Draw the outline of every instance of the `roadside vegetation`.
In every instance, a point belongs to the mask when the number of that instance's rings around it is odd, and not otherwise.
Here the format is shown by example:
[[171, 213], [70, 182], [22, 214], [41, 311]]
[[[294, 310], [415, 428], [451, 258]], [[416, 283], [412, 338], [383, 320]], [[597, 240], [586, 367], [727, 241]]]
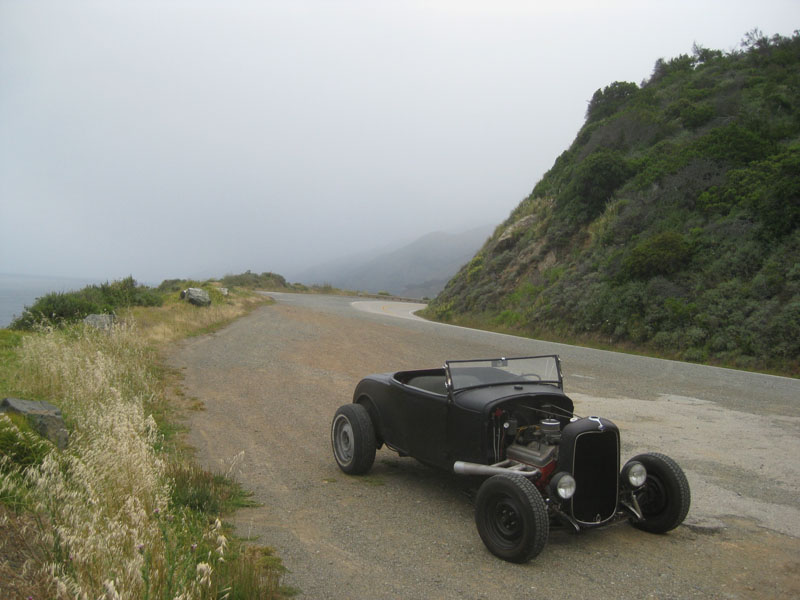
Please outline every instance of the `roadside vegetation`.
[[90, 314], [111, 314], [120, 308], [135, 306], [161, 306], [165, 298], [156, 290], [138, 284], [131, 276], [122, 280], [98, 285], [92, 285], [75, 292], [53, 292], [38, 298], [32, 306], [26, 307], [22, 315], [13, 321], [10, 328], [30, 330], [40, 323], [44, 322], [54, 325], [58, 325], [78, 321]]
[[651, 78], [641, 84], [617, 81], [595, 93], [588, 105], [586, 119], [575, 140], [477, 254], [427, 308], [429, 318], [544, 338], [625, 349], [678, 359], [800, 376], [800, 35], [767, 37], [755, 29], [746, 35], [740, 50], [725, 53], [695, 45], [691, 54], [656, 62]]
[[[210, 473], [197, 465], [180, 439], [180, 413], [189, 403], [180, 393], [177, 375], [164, 368], [159, 354], [170, 342], [219, 327], [269, 301], [265, 298], [236, 288], [223, 295], [215, 282], [202, 284], [212, 295], [212, 306], [200, 309], [179, 299], [179, 292], [145, 288], [128, 279], [57, 299], [60, 305], [73, 307], [87, 299], [116, 313], [116, 323], [106, 331], [82, 324], [72, 308], [49, 320], [25, 320], [26, 315], [44, 314], [29, 309], [13, 329], [0, 330], [0, 396], [48, 401], [61, 409], [71, 437], [67, 449], [59, 450], [31, 429], [24, 417], [0, 414], [0, 596], [38, 599], [61, 598], [146, 598], [150, 599], [283, 598], [292, 593], [280, 584], [285, 569], [270, 548], [249, 544], [233, 536], [221, 520], [231, 511], [250, 502], [247, 493], [230, 477], [236, 458], [232, 456], [229, 473]], [[51, 297], [45, 301], [49, 310], [56, 305]]]
[[[170, 338], [170, 331], [181, 332], [176, 335], [204, 333], [227, 324], [226, 312], [229, 305], [240, 301], [243, 295], [253, 300], [252, 291], [259, 290], [269, 291], [384, 298], [391, 295], [384, 291], [374, 294], [337, 288], [328, 283], [307, 286], [301, 283], [290, 283], [282, 276], [273, 272], [253, 273], [249, 270], [243, 273], [226, 275], [222, 278], [203, 281], [184, 279], [167, 279], [155, 288], [140, 284], [131, 277], [109, 283], [88, 286], [78, 291], [48, 293], [38, 299], [10, 324], [9, 330], [30, 331], [44, 326], [60, 326], [77, 323], [90, 314], [133, 315], [142, 323], [146, 323], [147, 336]], [[213, 301], [210, 309], [201, 313], [175, 310], [175, 306], [181, 304], [178, 293], [191, 287], [205, 289]]]

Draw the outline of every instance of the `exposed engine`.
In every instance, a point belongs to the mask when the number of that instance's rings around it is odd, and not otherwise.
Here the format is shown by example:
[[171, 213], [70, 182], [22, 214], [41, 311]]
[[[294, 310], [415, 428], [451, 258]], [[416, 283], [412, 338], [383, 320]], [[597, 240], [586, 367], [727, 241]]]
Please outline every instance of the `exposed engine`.
[[492, 414], [490, 425], [493, 444], [493, 463], [499, 463], [506, 459], [534, 467], [543, 474], [536, 481], [537, 486], [545, 486], [557, 463], [559, 446], [561, 438], [562, 423], [567, 423], [573, 415], [569, 414], [561, 415], [559, 407], [532, 407], [521, 403], [511, 406], [497, 407]]
[[561, 435], [559, 422], [554, 419], [543, 419], [537, 426], [529, 427], [521, 431], [519, 436], [506, 448], [506, 457], [513, 460], [541, 468], [557, 458], [557, 447]]

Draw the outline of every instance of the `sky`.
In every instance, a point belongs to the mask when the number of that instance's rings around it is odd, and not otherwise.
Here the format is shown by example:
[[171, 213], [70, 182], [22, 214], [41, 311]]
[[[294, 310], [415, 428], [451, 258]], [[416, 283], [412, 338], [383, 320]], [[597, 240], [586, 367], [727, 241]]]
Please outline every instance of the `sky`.
[[292, 274], [327, 260], [414, 239], [435, 231], [457, 232], [503, 221], [575, 138], [593, 92], [615, 81], [641, 82], [650, 76], [656, 60], [691, 52], [693, 43], [725, 51], [736, 49], [745, 33], [758, 26], [766, 35], [789, 35], [800, 26], [800, 3], [796, 0], [587, 1], [489, 0], [259, 0], [64, 1], [0, 0], [0, 272], [109, 279], [132, 275], [139, 281], [157, 283], [166, 278], [211, 277], [251, 270]]

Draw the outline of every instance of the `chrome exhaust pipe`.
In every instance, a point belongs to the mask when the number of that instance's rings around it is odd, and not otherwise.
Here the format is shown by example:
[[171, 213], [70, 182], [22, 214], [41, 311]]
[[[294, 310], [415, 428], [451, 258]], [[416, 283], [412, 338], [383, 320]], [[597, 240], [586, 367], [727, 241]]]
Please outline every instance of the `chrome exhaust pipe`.
[[453, 466], [453, 471], [457, 474], [463, 475], [490, 476], [500, 474], [517, 474], [529, 478], [538, 478], [541, 474], [540, 470], [528, 465], [509, 460], [506, 460], [499, 463], [489, 465], [460, 461], [456, 461]]

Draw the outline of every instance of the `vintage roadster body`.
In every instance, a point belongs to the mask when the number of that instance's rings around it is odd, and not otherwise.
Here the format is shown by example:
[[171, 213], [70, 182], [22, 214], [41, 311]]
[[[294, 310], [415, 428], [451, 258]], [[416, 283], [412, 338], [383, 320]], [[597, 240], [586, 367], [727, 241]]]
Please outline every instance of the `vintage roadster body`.
[[491, 552], [507, 561], [524, 562], [536, 556], [546, 544], [551, 522], [565, 523], [577, 530], [603, 525], [625, 517], [642, 530], [663, 534], [683, 522], [690, 505], [690, 490], [684, 473], [672, 459], [659, 453], [639, 454], [621, 465], [619, 429], [613, 422], [598, 416], [577, 417], [572, 402], [564, 392], [560, 359], [554, 355], [543, 356], [445, 362], [444, 368], [407, 371], [367, 376], [357, 384], [352, 403], [338, 408], [331, 425], [332, 451], [339, 467], [347, 474], [364, 474], [372, 467], [377, 449], [384, 445], [403, 456], [411, 456], [428, 465], [465, 475], [485, 478], [475, 497], [475, 520], [480, 537]]

